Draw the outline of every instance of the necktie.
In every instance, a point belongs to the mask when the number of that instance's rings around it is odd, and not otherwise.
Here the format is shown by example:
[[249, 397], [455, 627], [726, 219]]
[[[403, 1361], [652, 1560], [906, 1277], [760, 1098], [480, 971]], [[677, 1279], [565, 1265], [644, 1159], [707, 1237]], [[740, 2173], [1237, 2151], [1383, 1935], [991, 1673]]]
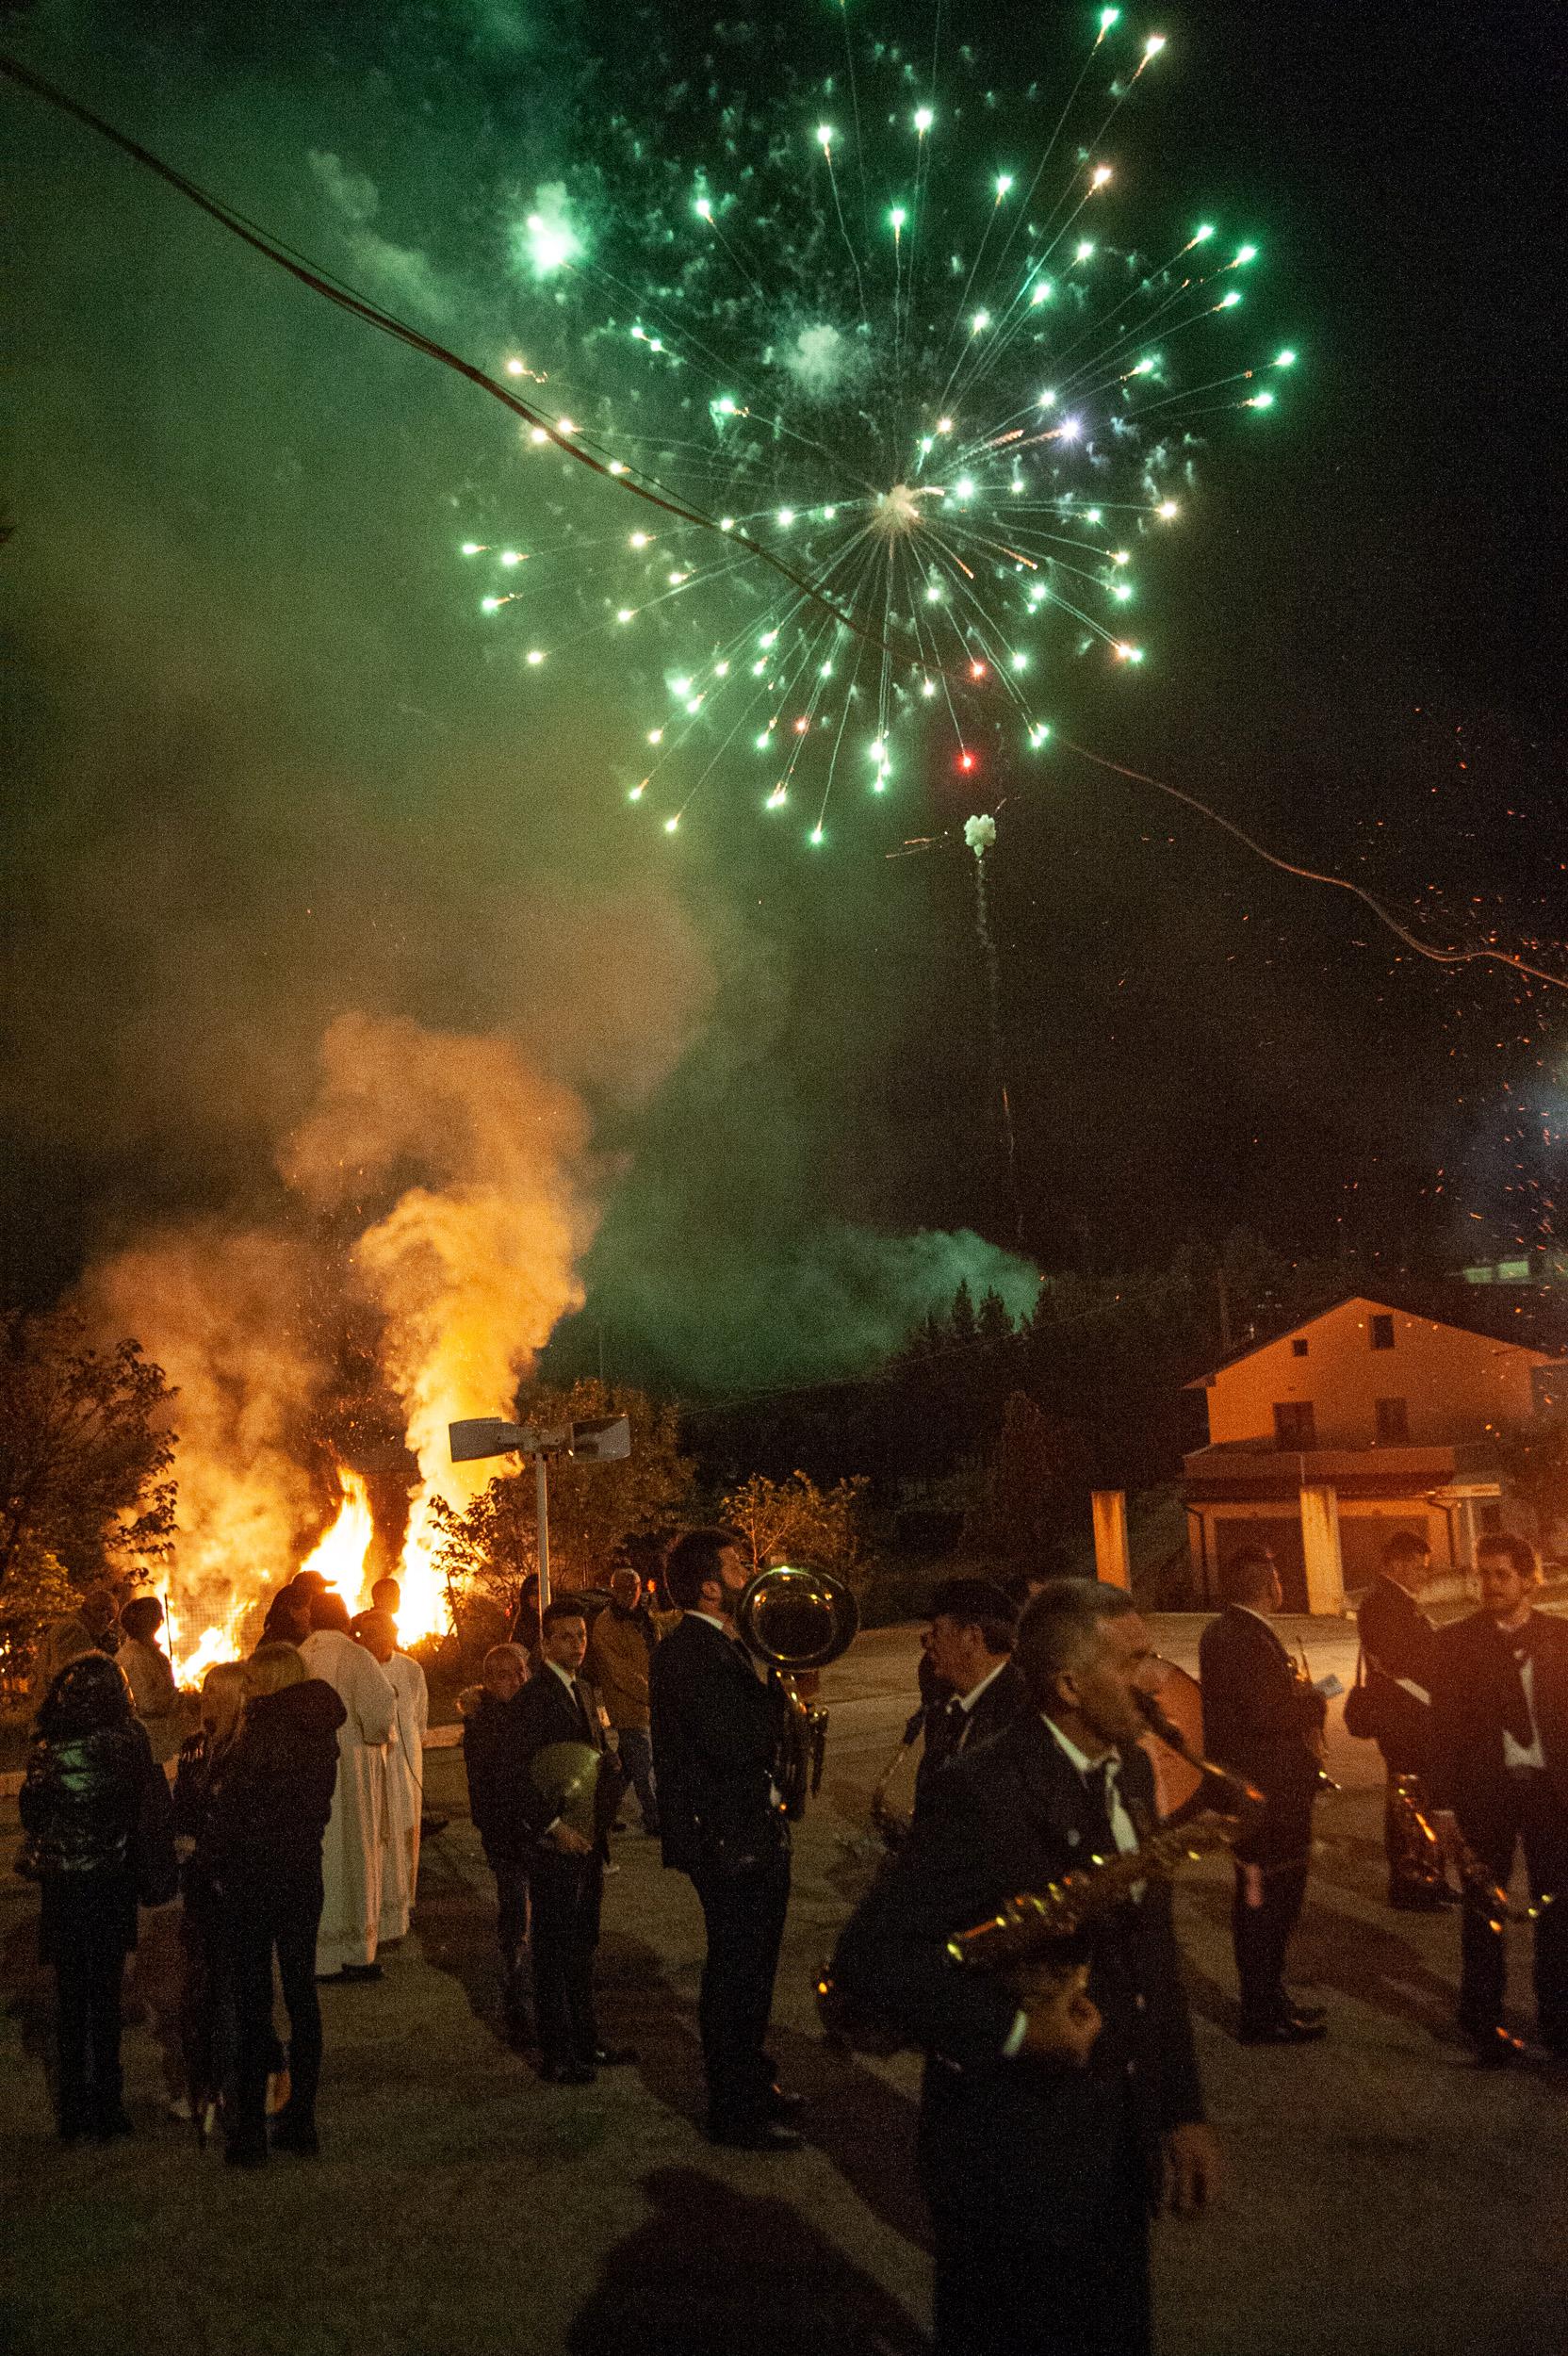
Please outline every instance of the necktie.
[[1115, 1761], [1109, 1757], [1091, 1766], [1085, 1778], [1089, 1816], [1088, 1836], [1090, 1847], [1095, 1855], [1107, 1857], [1116, 1855], [1117, 1847], [1111, 1818], [1111, 1776]]
[[932, 1712], [926, 1737], [927, 1755], [937, 1763], [943, 1763], [954, 1756], [961, 1745], [969, 1721], [958, 1696], [954, 1695], [938, 1710]]
[[1523, 1678], [1524, 1666], [1531, 1658], [1530, 1630], [1527, 1625], [1525, 1629], [1510, 1633], [1507, 1641], [1513, 1663], [1514, 1673], [1507, 1697], [1504, 1722], [1507, 1730], [1523, 1749], [1529, 1749], [1537, 1738]]

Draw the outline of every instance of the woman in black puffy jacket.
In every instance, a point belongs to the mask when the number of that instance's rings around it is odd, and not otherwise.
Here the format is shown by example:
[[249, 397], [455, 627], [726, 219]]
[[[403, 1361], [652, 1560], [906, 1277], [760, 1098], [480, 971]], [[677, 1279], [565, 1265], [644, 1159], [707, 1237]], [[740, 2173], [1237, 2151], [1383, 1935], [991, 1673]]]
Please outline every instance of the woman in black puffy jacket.
[[321, 2061], [321, 2021], [315, 1977], [316, 1938], [323, 1901], [321, 1853], [337, 1772], [337, 1729], [347, 1715], [338, 1695], [322, 1680], [312, 1678], [299, 1651], [290, 1644], [266, 1643], [246, 1665], [244, 1703], [237, 1734], [226, 1753], [197, 1841], [193, 1871], [213, 1892], [237, 2007], [237, 2083], [234, 2114], [226, 2119], [226, 2160], [252, 2167], [267, 2159], [266, 2099], [269, 2071], [276, 2067], [272, 2021], [273, 1954], [289, 2020], [290, 2100], [273, 2120], [273, 2147], [309, 2156], [318, 2150], [315, 2110]]
[[52, 1681], [41, 1709], [19, 1807], [25, 1833], [22, 1866], [41, 1889], [41, 1953], [57, 1977], [58, 2132], [68, 2141], [89, 2133], [105, 2141], [132, 2131], [123, 2108], [121, 2057], [121, 1990], [125, 1956], [137, 1945], [137, 1903], [166, 1904], [176, 1889], [170, 1797], [163, 1772], [155, 1765], [146, 1731], [135, 1718], [127, 1681], [112, 1658], [93, 1652], [70, 1661]]

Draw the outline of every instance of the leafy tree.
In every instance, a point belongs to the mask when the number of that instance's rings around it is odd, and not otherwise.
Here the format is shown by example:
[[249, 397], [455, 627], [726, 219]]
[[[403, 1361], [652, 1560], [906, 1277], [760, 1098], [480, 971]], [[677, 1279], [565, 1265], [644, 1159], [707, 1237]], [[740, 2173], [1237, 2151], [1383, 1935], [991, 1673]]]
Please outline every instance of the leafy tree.
[[[560, 1590], [603, 1583], [614, 1549], [624, 1538], [657, 1531], [678, 1513], [692, 1487], [693, 1466], [678, 1451], [678, 1409], [640, 1392], [584, 1378], [564, 1391], [534, 1384], [517, 1398], [517, 1420], [544, 1429], [569, 1421], [627, 1415], [631, 1428], [631, 1456], [619, 1463], [596, 1465], [555, 1457], [548, 1467], [551, 1586]], [[441, 1534], [436, 1559], [454, 1601], [471, 1592], [510, 1610], [527, 1576], [537, 1568], [536, 1479], [531, 1464], [498, 1476], [463, 1511], [441, 1506], [435, 1514]]]
[[986, 1471], [984, 1495], [966, 1524], [965, 1542], [975, 1550], [1017, 1562], [1051, 1565], [1058, 1555], [1063, 1529], [1079, 1509], [1086, 1486], [1087, 1454], [1082, 1433], [1048, 1416], [1028, 1394], [1017, 1390], [1009, 1396]]
[[952, 1341], [961, 1347], [970, 1344], [976, 1338], [978, 1325], [972, 1294], [966, 1279], [961, 1281], [954, 1296], [949, 1320]]
[[51, 1562], [79, 1589], [168, 1554], [174, 1530], [175, 1483], [164, 1478], [173, 1459], [175, 1438], [163, 1414], [175, 1394], [133, 1339], [101, 1350], [92, 1345], [84, 1319], [71, 1310], [34, 1316], [15, 1310], [0, 1313], [0, 1597], [16, 1586], [46, 1578]]
[[56, 1556], [46, 1551], [26, 1554], [0, 1590], [0, 1687], [23, 1684], [41, 1637], [51, 1625], [70, 1614], [78, 1600], [77, 1592]]
[[1014, 1320], [999, 1292], [993, 1287], [988, 1289], [981, 1301], [976, 1321], [976, 1334], [982, 1343], [999, 1345], [1012, 1340], [1015, 1331]]
[[820, 1487], [799, 1469], [787, 1481], [777, 1481], [757, 1474], [722, 1497], [717, 1518], [742, 1534], [756, 1570], [776, 1559], [809, 1562], [854, 1584], [861, 1565], [865, 1504], [869, 1482], [864, 1477], [842, 1480], [828, 1488]]

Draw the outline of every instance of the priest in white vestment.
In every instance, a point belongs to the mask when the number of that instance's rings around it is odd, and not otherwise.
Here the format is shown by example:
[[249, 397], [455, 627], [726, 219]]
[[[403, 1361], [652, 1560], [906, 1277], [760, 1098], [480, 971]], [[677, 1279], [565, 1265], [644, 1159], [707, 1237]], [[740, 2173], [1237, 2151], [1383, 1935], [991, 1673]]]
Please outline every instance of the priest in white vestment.
[[397, 1726], [397, 1694], [383, 1669], [349, 1631], [347, 1608], [330, 1592], [311, 1598], [312, 1632], [299, 1647], [311, 1676], [331, 1684], [348, 1713], [338, 1732], [338, 1775], [323, 1846], [324, 1903], [317, 1945], [316, 1969], [318, 1978], [375, 1976], [387, 1841], [387, 1748]]
[[387, 1833], [379, 1929], [381, 1942], [390, 1944], [406, 1935], [416, 1899], [423, 1793], [423, 1742], [429, 1716], [428, 1685], [419, 1662], [396, 1648], [396, 1625], [389, 1610], [377, 1608], [358, 1614], [352, 1624], [355, 1637], [381, 1665], [397, 1696], [397, 1725], [387, 1751]]

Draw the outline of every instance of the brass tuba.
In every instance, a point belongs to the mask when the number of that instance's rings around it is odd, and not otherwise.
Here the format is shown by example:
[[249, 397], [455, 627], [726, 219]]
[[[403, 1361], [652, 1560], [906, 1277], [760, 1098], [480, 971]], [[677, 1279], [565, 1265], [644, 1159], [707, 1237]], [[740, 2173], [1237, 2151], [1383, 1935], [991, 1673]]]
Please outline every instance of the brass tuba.
[[852, 1591], [835, 1576], [808, 1565], [782, 1564], [764, 1568], [752, 1579], [736, 1603], [733, 1625], [750, 1652], [768, 1666], [786, 1705], [785, 1729], [777, 1777], [786, 1814], [793, 1820], [804, 1813], [807, 1798], [818, 1791], [822, 1773], [828, 1712], [815, 1697], [815, 1673], [841, 1656], [854, 1639], [859, 1625], [858, 1606]]

